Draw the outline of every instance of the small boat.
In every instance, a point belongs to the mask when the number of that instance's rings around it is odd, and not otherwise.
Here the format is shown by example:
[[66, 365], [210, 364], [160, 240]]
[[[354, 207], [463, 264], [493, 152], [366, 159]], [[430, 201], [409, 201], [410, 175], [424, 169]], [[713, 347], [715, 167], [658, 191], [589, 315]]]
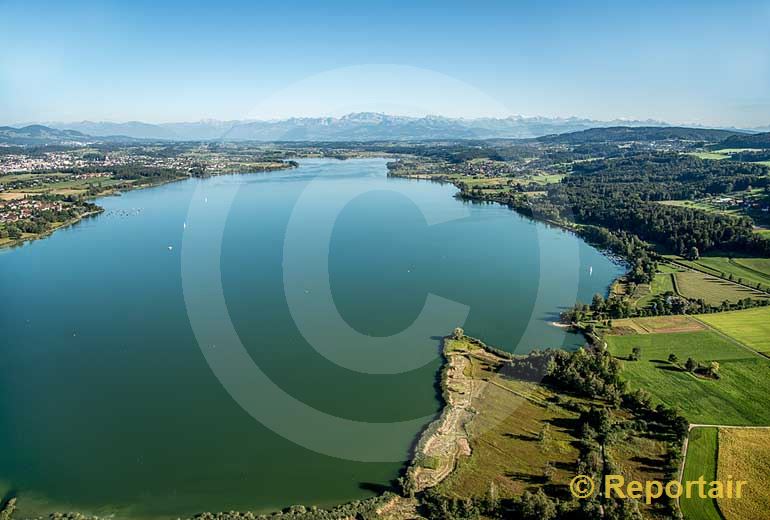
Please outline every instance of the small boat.
[[169, 250], [171, 251], [173, 248], [173, 246], [169, 245], [168, 247], [168, 251]]

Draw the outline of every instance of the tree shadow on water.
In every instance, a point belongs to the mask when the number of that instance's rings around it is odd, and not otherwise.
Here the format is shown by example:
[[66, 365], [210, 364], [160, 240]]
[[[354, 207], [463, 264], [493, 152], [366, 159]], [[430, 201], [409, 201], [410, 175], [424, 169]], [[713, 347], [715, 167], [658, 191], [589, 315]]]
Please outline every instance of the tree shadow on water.
[[382, 494], [388, 491], [396, 491], [395, 481], [392, 481], [390, 485], [380, 484], [382, 483], [364, 482], [360, 482], [358, 487], [363, 490], [370, 491], [377, 494]]

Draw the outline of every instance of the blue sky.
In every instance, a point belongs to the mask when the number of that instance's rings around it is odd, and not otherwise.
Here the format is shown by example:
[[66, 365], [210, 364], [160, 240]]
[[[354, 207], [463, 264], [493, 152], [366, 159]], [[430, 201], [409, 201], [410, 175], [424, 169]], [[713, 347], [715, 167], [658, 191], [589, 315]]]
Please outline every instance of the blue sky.
[[205, 118], [231, 119], [342, 114], [357, 109], [417, 115], [433, 113], [451, 116], [528, 115], [652, 119], [674, 122], [747, 127], [770, 125], [770, 0], [755, 2], [682, 1], [678, 2], [432, 2], [271, 2], [221, 1], [45, 2], [0, 0], [0, 124], [40, 121], [109, 120], [187, 121]]

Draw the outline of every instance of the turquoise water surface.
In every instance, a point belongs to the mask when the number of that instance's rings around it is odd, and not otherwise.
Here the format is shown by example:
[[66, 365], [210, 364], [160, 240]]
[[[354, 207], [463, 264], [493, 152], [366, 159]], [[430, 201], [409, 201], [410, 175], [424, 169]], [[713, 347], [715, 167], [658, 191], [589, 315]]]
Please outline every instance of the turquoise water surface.
[[[3, 361], [0, 394], [0, 494], [18, 495], [21, 515], [66, 509], [125, 517], [173, 517], [220, 510], [270, 510], [297, 503], [327, 505], [372, 495], [398, 476], [404, 461], [358, 462], [318, 453], [275, 434], [236, 404], [207, 363], [199, 345], [188, 317], [183, 291], [181, 254], [195, 269], [196, 253], [183, 244], [184, 234], [196, 230], [198, 243], [220, 248], [220, 278], [230, 319], [251, 359], [285, 394], [331, 416], [367, 423], [419, 420], [409, 426], [412, 438], [439, 406], [435, 386], [439, 337], [461, 324], [467, 333], [509, 350], [526, 351], [535, 347], [576, 347], [582, 340], [551, 325], [560, 310], [605, 290], [623, 268], [567, 232], [528, 220], [501, 206], [472, 204], [454, 199], [455, 187], [428, 182], [387, 178], [384, 159], [347, 160], [306, 160], [298, 169], [262, 174], [232, 175], [185, 181], [97, 200], [106, 212], [41, 240], [0, 252], [0, 351]], [[360, 371], [336, 361], [308, 342], [293, 317], [284, 290], [301, 283], [310, 301], [327, 276], [335, 310], [351, 330], [366, 336], [387, 337], [409, 328], [419, 315], [429, 293], [461, 305], [468, 315], [463, 323], [447, 322], [448, 312], [427, 318], [425, 330], [400, 342], [398, 356], [423, 361], [405, 371]], [[313, 272], [320, 253], [314, 246], [318, 225], [314, 216], [329, 213], [327, 205], [346, 192], [358, 194], [338, 212], [328, 247], [328, 273]], [[293, 257], [303, 279], [284, 279], [284, 242], [292, 213]], [[358, 343], [330, 329], [337, 352], [356, 351]], [[225, 227], [207, 229], [207, 212], [228, 215]], [[406, 458], [411, 439], [403, 439], [396, 445]]]

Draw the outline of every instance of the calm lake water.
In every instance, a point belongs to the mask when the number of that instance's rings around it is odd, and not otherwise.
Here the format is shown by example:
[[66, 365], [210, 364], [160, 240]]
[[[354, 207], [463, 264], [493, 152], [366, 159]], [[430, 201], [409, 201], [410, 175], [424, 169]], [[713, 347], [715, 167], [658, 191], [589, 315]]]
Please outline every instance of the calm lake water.
[[[497, 205], [476, 205], [454, 200], [455, 187], [428, 182], [387, 178], [384, 159], [342, 161], [308, 159], [298, 170], [196, 179], [98, 200], [105, 213], [25, 246], [0, 252], [0, 495], [18, 495], [21, 515], [65, 509], [130, 517], [175, 517], [203, 511], [248, 510], [265, 511], [297, 503], [327, 505], [369, 496], [398, 476], [402, 462], [356, 462], [317, 453], [279, 436], [243, 411], [209, 368], [188, 318], [182, 287], [183, 235], [194, 229], [188, 213], [192, 202], [215, 213], [228, 210], [227, 194], [237, 189], [224, 229], [207, 229], [198, 214], [198, 233], [216, 249], [221, 238], [221, 281], [231, 321], [249, 355], [271, 381], [292, 397], [330, 415], [356, 421], [383, 423], [428, 417], [439, 409], [435, 389], [438, 338], [460, 324], [469, 333], [508, 350], [550, 346], [573, 348], [581, 339], [551, 325], [560, 310], [606, 289], [623, 268], [568, 233], [529, 220]], [[301, 238], [293, 251], [315, 266], [313, 243], [318, 223], [311, 217], [345, 191], [358, 194], [339, 213], [329, 242], [328, 275], [334, 306], [351, 330], [371, 336], [388, 336], [411, 327], [430, 293], [467, 306], [465, 323], [448, 323], [442, 313], [428, 320], [430, 331], [407, 340], [407, 347], [429, 355], [429, 361], [404, 372], [371, 374], [335, 363], [306, 341], [286, 303], [282, 264], [287, 225], [299, 200], [303, 207], [292, 224], [292, 236]], [[313, 296], [322, 279], [286, 280], [307, 285], [306, 294]], [[356, 348], [347, 335], [339, 335], [340, 351]], [[307, 201], [300, 196], [311, 188], [314, 195]]]

